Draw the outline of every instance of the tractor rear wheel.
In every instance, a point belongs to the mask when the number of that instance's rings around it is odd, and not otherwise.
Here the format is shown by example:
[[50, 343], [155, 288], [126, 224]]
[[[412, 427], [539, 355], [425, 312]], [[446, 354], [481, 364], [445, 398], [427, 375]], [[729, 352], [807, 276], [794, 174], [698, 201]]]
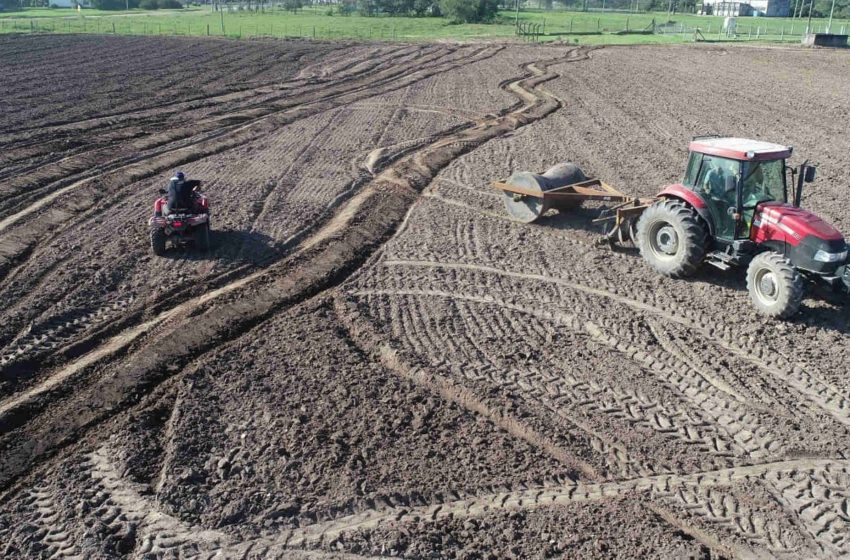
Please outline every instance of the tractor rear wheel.
[[802, 277], [795, 267], [784, 256], [771, 251], [758, 254], [751, 262], [747, 271], [747, 287], [754, 305], [760, 313], [773, 318], [787, 318], [797, 313], [802, 302], [804, 286]]
[[637, 222], [637, 242], [642, 256], [650, 266], [662, 275], [674, 278], [679, 278], [693, 275], [698, 269], [705, 258], [708, 241], [708, 234], [704, 223], [693, 209], [681, 201], [668, 199], [656, 202], [644, 211]]
[[167, 236], [162, 228], [155, 227], [150, 229], [150, 240], [153, 253], [158, 256], [164, 255], [166, 248], [166, 242]]

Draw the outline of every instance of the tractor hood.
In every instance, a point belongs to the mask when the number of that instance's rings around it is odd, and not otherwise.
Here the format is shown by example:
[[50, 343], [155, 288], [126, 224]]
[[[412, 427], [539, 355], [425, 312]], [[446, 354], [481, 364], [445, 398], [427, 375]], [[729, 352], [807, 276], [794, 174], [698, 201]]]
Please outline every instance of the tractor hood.
[[808, 211], [789, 204], [776, 202], [768, 202], [758, 205], [759, 215], [762, 222], [775, 226], [798, 242], [804, 238], [811, 236], [824, 241], [844, 243], [844, 237], [839, 231], [816, 215]]
[[847, 246], [842, 234], [815, 214], [788, 204], [775, 202], [766, 202], [758, 205], [751, 232], [751, 240], [767, 246], [784, 254], [798, 268], [819, 274], [829, 276], [836, 274], [838, 268], [847, 262]]

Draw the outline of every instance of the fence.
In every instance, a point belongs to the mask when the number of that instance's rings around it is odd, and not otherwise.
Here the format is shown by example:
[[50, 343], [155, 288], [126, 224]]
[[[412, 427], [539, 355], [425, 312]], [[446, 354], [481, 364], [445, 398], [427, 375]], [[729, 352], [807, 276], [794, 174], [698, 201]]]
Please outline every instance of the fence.
[[[142, 35], [213, 36], [237, 38], [258, 37], [327, 39], [392, 40], [410, 38], [402, 28], [397, 28], [395, 24], [382, 24], [379, 19], [369, 25], [353, 26], [351, 21], [338, 27], [329, 21], [327, 25], [315, 25], [270, 18], [268, 22], [233, 15], [225, 16], [224, 10], [201, 18], [150, 16], [74, 16], [55, 18], [0, 18], [0, 32], [37, 33], [76, 33]], [[511, 32], [528, 41], [548, 41], [574, 35], [576, 40], [583, 35], [664, 35], [671, 41], [732, 41], [799, 42], [806, 31], [806, 21], [773, 21], [769, 18], [738, 18], [735, 33], [726, 33], [721, 29], [722, 19], [685, 18], [681, 21], [657, 21], [646, 16], [622, 14], [606, 14], [598, 16], [586, 13], [547, 21], [520, 21], [516, 27], [511, 24], [492, 27], [493, 31], [487, 36], [495, 38], [508, 36]], [[847, 22], [833, 22], [832, 31], [845, 35], [850, 28]], [[827, 22], [816, 22], [811, 32], [825, 32]], [[619, 42], [615, 37], [600, 42]]]
[[[740, 23], [742, 18], [738, 18], [738, 23], [734, 30], [723, 30], [721, 22], [706, 21], [704, 25], [696, 26], [691, 23], [668, 21], [660, 24], [654, 20], [647, 26], [635, 25], [629, 17], [619, 20], [609, 18], [584, 18], [570, 18], [568, 22], [561, 26], [550, 25], [547, 32], [546, 24], [538, 25], [520, 22], [516, 26], [516, 34], [529, 41], [540, 41], [561, 36], [582, 35], [601, 35], [650, 34], [665, 35], [685, 41], [760, 41], [775, 42], [792, 41], [799, 42], [807, 32], [807, 26], [805, 22], [775, 24], [760, 18], [750, 18], [752, 22]], [[846, 35], [850, 25], [843, 23], [832, 25], [832, 32]], [[827, 23], [812, 25], [811, 33], [826, 33]]]
[[222, 21], [218, 24], [208, 23], [180, 23], [176, 21], [157, 22], [153, 21], [135, 21], [130, 18], [100, 17], [83, 17], [76, 18], [0, 18], [0, 33], [69, 33], [131, 35], [208, 36], [239, 38], [256, 37], [322, 39], [397, 40], [399, 35], [395, 26], [372, 26], [354, 29], [329, 26], [321, 26], [274, 24], [242, 24]]

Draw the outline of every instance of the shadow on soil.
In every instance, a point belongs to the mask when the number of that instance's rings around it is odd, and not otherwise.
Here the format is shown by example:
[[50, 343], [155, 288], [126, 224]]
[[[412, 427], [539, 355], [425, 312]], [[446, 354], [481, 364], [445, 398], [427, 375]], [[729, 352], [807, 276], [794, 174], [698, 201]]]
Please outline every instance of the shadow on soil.
[[256, 232], [227, 229], [218, 230], [214, 229], [210, 233], [210, 249], [206, 251], [201, 251], [192, 244], [181, 247], [169, 247], [162, 258], [178, 261], [188, 261], [192, 262], [217, 260], [230, 262], [260, 265], [272, 258], [278, 256], [281, 252], [275, 244], [272, 238], [267, 235]]

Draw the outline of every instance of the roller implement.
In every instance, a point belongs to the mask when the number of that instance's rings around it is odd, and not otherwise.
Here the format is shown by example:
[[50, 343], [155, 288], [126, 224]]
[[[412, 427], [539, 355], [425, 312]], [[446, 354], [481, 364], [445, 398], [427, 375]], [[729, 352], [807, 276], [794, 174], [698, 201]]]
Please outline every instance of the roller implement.
[[561, 163], [541, 174], [516, 172], [506, 181], [492, 184], [502, 192], [506, 209], [513, 219], [525, 223], [534, 222], [551, 209], [568, 210], [587, 202], [611, 203], [594, 222], [600, 224], [605, 239], [612, 243], [635, 243], [644, 260], [659, 273], [672, 278], [692, 276], [705, 262], [723, 270], [747, 266], [747, 286], [755, 309], [769, 317], [788, 318], [799, 310], [806, 284], [821, 284], [843, 293], [850, 293], [850, 264], [847, 245], [841, 233], [816, 215], [800, 207], [804, 183], [815, 181], [816, 168], [806, 162], [795, 168], [786, 164], [793, 151], [791, 147], [750, 139], [710, 136], [696, 138], [690, 143], [687, 167], [682, 182], [665, 186], [656, 197], [647, 199], [628, 196], [600, 180], [587, 178], [575, 164]]

